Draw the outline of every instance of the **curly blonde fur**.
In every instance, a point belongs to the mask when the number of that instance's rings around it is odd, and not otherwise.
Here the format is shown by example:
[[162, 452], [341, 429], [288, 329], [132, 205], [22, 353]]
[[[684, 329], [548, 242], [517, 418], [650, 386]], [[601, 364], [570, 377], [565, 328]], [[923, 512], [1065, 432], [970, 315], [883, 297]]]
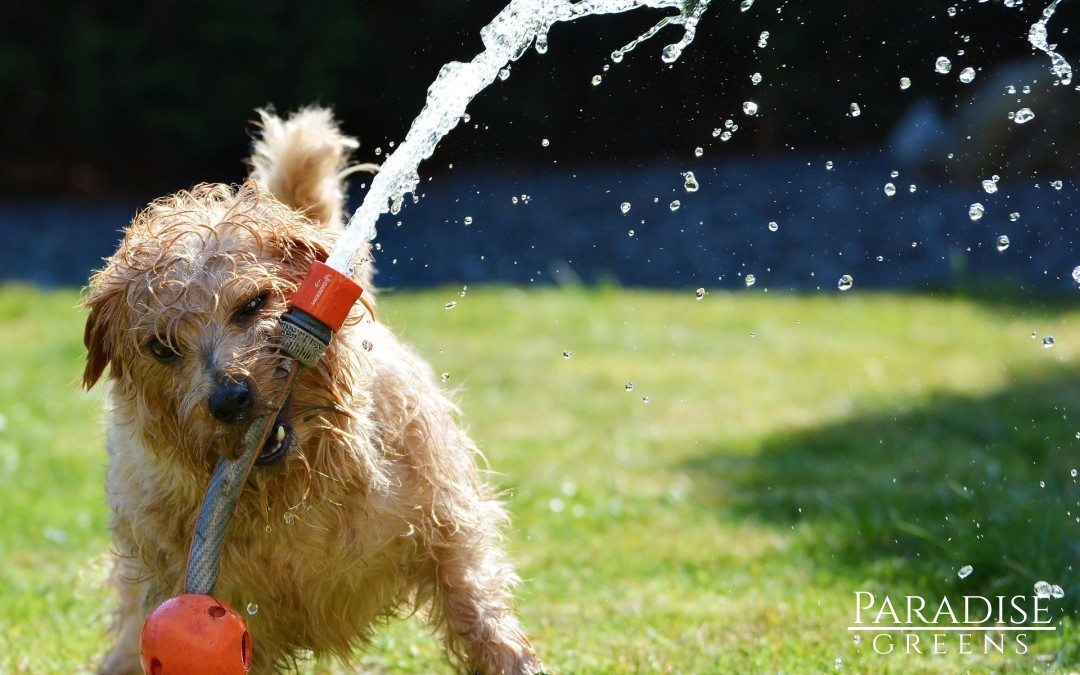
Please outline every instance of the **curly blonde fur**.
[[[255, 468], [241, 495], [228, 532], [215, 595], [238, 608], [257, 603], [259, 612], [247, 618], [255, 653], [253, 673], [285, 668], [302, 649], [346, 659], [367, 642], [381, 619], [422, 608], [443, 636], [449, 657], [460, 666], [485, 673], [538, 673], [543, 667], [514, 615], [511, 592], [517, 578], [499, 543], [508, 514], [477, 470], [475, 445], [456, 423], [457, 409], [440, 388], [430, 367], [362, 309], [355, 309], [318, 366], [301, 372], [287, 409], [291, 450], [280, 463]], [[274, 346], [277, 320], [314, 259], [324, 259], [340, 233], [347, 159], [355, 141], [341, 134], [328, 110], [306, 109], [285, 120], [261, 112], [262, 137], [254, 142], [251, 179], [238, 188], [205, 184], [150, 203], [131, 223], [118, 250], [91, 280], [84, 302], [90, 310], [85, 336], [88, 354], [83, 383], [90, 388], [109, 370], [105, 399], [109, 463], [106, 482], [117, 561], [114, 579], [120, 595], [115, 644], [100, 666], [101, 673], [139, 673], [139, 631], [149, 610], [180, 591], [191, 533], [216, 458], [234, 453], [247, 424], [222, 421], [211, 414], [208, 398], [222, 382], [249, 382], [255, 400], [247, 420], [262, 413], [286, 363]], [[366, 262], [357, 278], [368, 289], [372, 270]]]

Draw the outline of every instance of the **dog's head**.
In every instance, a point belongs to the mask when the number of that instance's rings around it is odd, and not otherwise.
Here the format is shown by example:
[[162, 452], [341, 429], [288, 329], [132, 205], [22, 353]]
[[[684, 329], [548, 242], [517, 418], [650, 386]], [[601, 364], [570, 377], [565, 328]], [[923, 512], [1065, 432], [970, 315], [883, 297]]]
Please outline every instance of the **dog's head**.
[[[336, 234], [283, 204], [251, 180], [236, 190], [221, 184], [205, 185], [153, 202], [134, 218], [116, 252], [92, 278], [84, 301], [90, 311], [84, 337], [88, 355], [82, 383], [92, 387], [109, 367], [113, 398], [132, 409], [144, 444], [152, 451], [198, 466], [210, 466], [215, 454], [234, 456], [249, 422], [269, 412], [270, 400], [285, 375], [286, 358], [275, 348], [278, 318], [314, 260], [325, 258]], [[340, 410], [329, 367], [304, 373], [281, 414], [260, 459], [273, 462], [302, 441], [320, 410]]]

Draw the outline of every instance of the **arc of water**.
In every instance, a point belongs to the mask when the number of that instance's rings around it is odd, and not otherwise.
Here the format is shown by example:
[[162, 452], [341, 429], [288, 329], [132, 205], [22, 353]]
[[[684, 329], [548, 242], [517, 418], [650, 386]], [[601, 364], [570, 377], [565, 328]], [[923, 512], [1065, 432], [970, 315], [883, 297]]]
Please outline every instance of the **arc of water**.
[[547, 33], [554, 24], [593, 15], [621, 13], [640, 8], [677, 9], [679, 14], [666, 17], [632, 45], [653, 36], [666, 25], [681, 25], [684, 29], [682, 39], [663, 48], [663, 61], [673, 62], [694, 39], [698, 22], [707, 8], [710, 0], [513, 0], [480, 32], [485, 49], [467, 63], [451, 62], [444, 65], [433, 83], [429, 86], [425, 106], [414, 120], [403, 142], [387, 157], [358, 210], [354, 214], [326, 264], [347, 275], [351, 275], [358, 261], [358, 254], [363, 242], [375, 239], [376, 222], [382, 213], [399, 211], [406, 195], [415, 191], [419, 183], [418, 165], [432, 155], [437, 145], [461, 120], [469, 103], [482, 91], [499, 77], [500, 71], [521, 57], [534, 43], [545, 47]]
[[1051, 60], [1051, 72], [1058, 78], [1061, 85], [1066, 86], [1072, 83], [1072, 67], [1062, 55], [1056, 51], [1056, 45], [1048, 44], [1048, 31], [1047, 24], [1062, 0], [1054, 0], [1042, 12], [1042, 17], [1029, 28], [1028, 39], [1033, 48], [1037, 49], [1047, 54]]

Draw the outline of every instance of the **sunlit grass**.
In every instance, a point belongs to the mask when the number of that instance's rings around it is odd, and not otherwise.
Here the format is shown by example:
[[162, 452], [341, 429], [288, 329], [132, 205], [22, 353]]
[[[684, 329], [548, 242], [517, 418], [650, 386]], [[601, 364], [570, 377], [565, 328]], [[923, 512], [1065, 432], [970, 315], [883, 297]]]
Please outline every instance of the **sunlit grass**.
[[[1069, 618], [1022, 656], [960, 656], [953, 641], [948, 655], [881, 656], [849, 634], [855, 590], [929, 595], [1027, 594], [1039, 578], [1065, 586], [1066, 599], [1053, 605], [1054, 617], [1076, 616], [1080, 586], [1074, 569], [1080, 552], [1080, 488], [1069, 472], [1080, 467], [1080, 421], [1073, 416], [1080, 397], [1080, 311], [1057, 305], [848, 292], [802, 297], [760, 292], [695, 294], [617, 290], [472, 289], [390, 294], [380, 302], [380, 317], [413, 342], [459, 392], [467, 425], [479, 441], [515, 515], [509, 543], [522, 567], [521, 615], [550, 665], [560, 672], [818, 672], [835, 668], [901, 672], [1076, 667], [1080, 632]], [[0, 581], [0, 671], [74, 672], [87, 668], [104, 648], [109, 597], [102, 585], [108, 541], [102, 484], [105, 459], [97, 413], [99, 394], [78, 391], [82, 327], [74, 292], [44, 293], [10, 286], [0, 290], [0, 335], [7, 353], [0, 375], [0, 520], [4, 525]], [[422, 623], [410, 620], [390, 625], [361, 662], [372, 671], [421, 672], [448, 670]], [[962, 582], [955, 571], [967, 563], [976, 571]], [[1053, 349], [1040, 346], [1046, 333], [1057, 338]]]

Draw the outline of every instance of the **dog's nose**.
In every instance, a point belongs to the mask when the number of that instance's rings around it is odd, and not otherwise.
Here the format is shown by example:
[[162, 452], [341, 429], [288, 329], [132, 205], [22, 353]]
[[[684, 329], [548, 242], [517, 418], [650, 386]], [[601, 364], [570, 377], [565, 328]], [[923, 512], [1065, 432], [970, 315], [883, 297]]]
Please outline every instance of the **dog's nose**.
[[214, 390], [209, 399], [209, 407], [212, 414], [218, 420], [229, 423], [239, 422], [252, 407], [254, 399], [249, 381], [243, 380], [223, 382]]

